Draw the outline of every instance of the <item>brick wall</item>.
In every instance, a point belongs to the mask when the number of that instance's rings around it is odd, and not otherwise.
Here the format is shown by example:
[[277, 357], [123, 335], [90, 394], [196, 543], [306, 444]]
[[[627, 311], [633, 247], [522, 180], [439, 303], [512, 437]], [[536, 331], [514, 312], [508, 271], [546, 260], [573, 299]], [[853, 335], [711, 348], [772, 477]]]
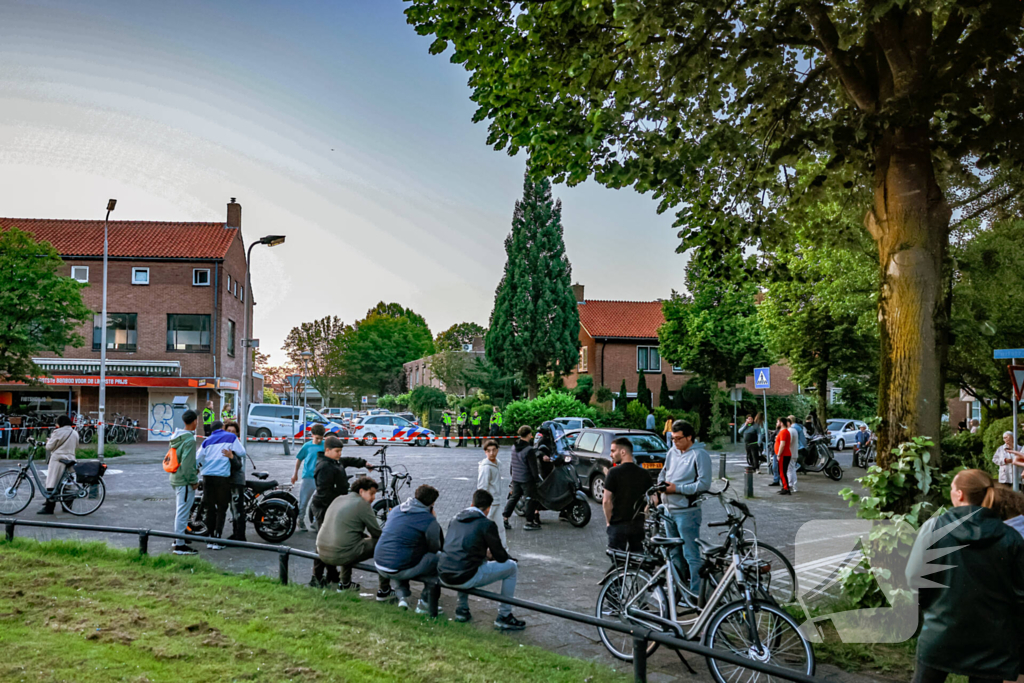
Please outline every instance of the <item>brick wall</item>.
[[[108, 420], [113, 420], [116, 412], [139, 421], [139, 427], [148, 428], [149, 398], [149, 391], [145, 388], [119, 387], [108, 387], [106, 393], [106, 415]], [[98, 408], [98, 388], [84, 388], [81, 392], [79, 402], [81, 412], [85, 415], [90, 415], [94, 418]], [[146, 436], [139, 434], [139, 440], [146, 440]]]
[[[580, 375], [589, 373], [594, 379], [595, 392], [599, 386], [604, 386], [616, 393], [621, 389], [622, 380], [626, 380], [627, 392], [636, 392], [638, 383], [637, 360], [637, 346], [657, 346], [657, 339], [646, 342], [600, 341], [593, 339], [581, 326], [580, 335], [581, 346], [588, 349], [587, 372], [580, 372], [577, 366], [571, 374], [565, 378], [565, 385], [570, 388], [575, 387]], [[662, 359], [661, 372], [647, 372], [645, 380], [654, 397], [654, 405], [660, 405], [661, 374], [665, 374], [669, 391], [675, 391], [682, 387], [692, 375], [672, 372], [671, 365]]]
[[[770, 395], [790, 395], [798, 393], [799, 386], [791, 379], [792, 373], [792, 369], [784, 364], [774, 364], [770, 366], [770, 374], [771, 388], [765, 392]], [[745, 388], [752, 393], [757, 394], [761, 394], [762, 390], [755, 388], [755, 380], [753, 374], [746, 376]]]

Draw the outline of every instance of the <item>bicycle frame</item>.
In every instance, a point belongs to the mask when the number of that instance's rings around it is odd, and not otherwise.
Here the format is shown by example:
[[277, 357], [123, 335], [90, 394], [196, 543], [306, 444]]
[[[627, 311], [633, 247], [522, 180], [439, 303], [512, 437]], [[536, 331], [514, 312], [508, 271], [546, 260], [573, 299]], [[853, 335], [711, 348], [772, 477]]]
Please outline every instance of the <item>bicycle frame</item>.
[[70, 467], [66, 468], [60, 479], [56, 484], [54, 488], [54, 493], [48, 493], [45, 483], [41, 478], [38, 470], [34, 462], [36, 445], [30, 450], [27, 462], [19, 467], [21, 475], [18, 481], [26, 480], [30, 474], [35, 486], [35, 487], [45, 500], [59, 502], [63, 499], [59, 492], [63, 483], [68, 478], [68, 473], [73, 471]]

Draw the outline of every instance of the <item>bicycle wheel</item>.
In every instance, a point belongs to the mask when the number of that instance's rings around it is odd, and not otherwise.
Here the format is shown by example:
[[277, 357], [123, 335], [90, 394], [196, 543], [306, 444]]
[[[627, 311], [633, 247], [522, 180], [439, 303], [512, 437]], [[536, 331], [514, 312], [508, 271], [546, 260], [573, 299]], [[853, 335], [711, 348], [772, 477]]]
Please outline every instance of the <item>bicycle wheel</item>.
[[93, 434], [93, 429], [86, 427], [81, 429], [80, 436], [80, 442], [83, 444], [88, 444], [92, 442]]
[[97, 479], [96, 484], [81, 484], [69, 477], [64, 479], [59, 490], [59, 498], [63, 509], [76, 516], [85, 516], [93, 513], [101, 506], [105, 499], [105, 485], [102, 478]]
[[20, 470], [11, 469], [0, 473], [0, 515], [7, 516], [16, 514], [27, 508], [33, 498], [35, 490], [34, 482], [27, 476], [23, 476]]
[[[797, 622], [782, 609], [769, 603], [755, 600], [749, 608], [743, 601], [737, 601], [724, 606], [712, 616], [704, 641], [706, 647], [731, 653], [740, 657], [813, 676], [815, 669], [814, 653], [810, 643], [803, 635]], [[722, 683], [729, 681], [746, 680], [770, 681], [781, 680], [769, 675], [764, 675], [743, 666], [721, 661], [709, 656], [707, 662], [715, 681]]]
[[[609, 577], [604, 581], [598, 597], [596, 608], [596, 617], [620, 622], [627, 626], [632, 626], [640, 623], [653, 629], [662, 630], [661, 626], [650, 621], [643, 620], [642, 615], [631, 616], [625, 613], [624, 608], [633, 598], [639, 594], [651, 577], [648, 573], [642, 570], [632, 570], [624, 574], [619, 572]], [[633, 641], [631, 635], [598, 627], [598, 631], [601, 641], [612, 655], [623, 661], [633, 661]], [[646, 589], [630, 606], [635, 609], [667, 619], [667, 604], [664, 591], [660, 586], [654, 586]], [[646, 651], [648, 655], [656, 651], [659, 644], [650, 640]]]
[[[790, 604], [796, 601], [798, 585], [795, 569], [789, 559], [777, 549], [765, 543], [757, 542], [757, 559], [768, 565], [767, 586], [762, 584], [762, 588], [767, 588], [767, 593], [777, 604], [782, 605]], [[745, 540], [738, 545], [740, 554], [744, 556], [752, 550], [753, 542]]]

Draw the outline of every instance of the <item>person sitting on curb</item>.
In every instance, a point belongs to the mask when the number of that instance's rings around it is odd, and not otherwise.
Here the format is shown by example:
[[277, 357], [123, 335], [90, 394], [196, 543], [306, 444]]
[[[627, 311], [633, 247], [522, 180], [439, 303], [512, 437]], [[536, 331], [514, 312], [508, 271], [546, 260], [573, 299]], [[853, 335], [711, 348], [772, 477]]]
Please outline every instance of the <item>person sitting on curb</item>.
[[[378, 489], [378, 483], [369, 477], [360, 477], [354, 481], [350, 493], [338, 497], [332, 502], [323, 518], [316, 540], [317, 554], [327, 569], [327, 583], [338, 582], [338, 591], [349, 590], [359, 591], [360, 585], [352, 582], [352, 565], [373, 558], [376, 544], [381, 535], [381, 529], [371, 506]], [[381, 575], [376, 597], [377, 601], [388, 601], [396, 595], [391, 588], [389, 579]], [[340, 577], [336, 566], [341, 566]]]
[[[482, 587], [501, 580], [501, 595], [506, 598], [514, 597], [517, 578], [517, 563], [508, 554], [501, 543], [496, 524], [487, 517], [493, 501], [492, 495], [482, 489], [473, 493], [472, 506], [459, 513], [450, 523], [442, 551], [439, 557], [437, 569], [441, 583], [451, 588], [464, 589]], [[494, 627], [501, 630], [521, 630], [525, 628], [525, 622], [516, 618], [512, 613], [511, 606], [501, 602]], [[471, 620], [467, 593], [459, 592], [455, 620], [459, 622], [467, 622]]]
[[[397, 582], [398, 606], [403, 609], [408, 609], [408, 601], [411, 596], [410, 580], [436, 576], [438, 553], [443, 548], [443, 534], [434, 512], [434, 505], [440, 494], [434, 487], [425, 484], [416, 488], [415, 495], [390, 512], [382, 533], [375, 548], [373, 558], [376, 569], [381, 576]], [[425, 587], [416, 608], [416, 614], [427, 614], [427, 590]]]

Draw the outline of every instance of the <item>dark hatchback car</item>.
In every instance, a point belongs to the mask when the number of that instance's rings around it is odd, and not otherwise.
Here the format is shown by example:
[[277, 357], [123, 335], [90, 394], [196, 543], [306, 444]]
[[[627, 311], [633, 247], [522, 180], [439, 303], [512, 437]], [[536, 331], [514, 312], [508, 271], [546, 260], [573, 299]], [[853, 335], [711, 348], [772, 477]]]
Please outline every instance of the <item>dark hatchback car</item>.
[[620, 437], [628, 438], [633, 445], [633, 454], [635, 462], [645, 469], [649, 470], [653, 481], [663, 467], [668, 447], [660, 436], [646, 430], [592, 428], [582, 430], [573, 436], [572, 450], [579, 460], [577, 471], [582, 486], [588, 489], [592, 498], [598, 502], [602, 502], [605, 477], [612, 465], [610, 450], [612, 441]]

